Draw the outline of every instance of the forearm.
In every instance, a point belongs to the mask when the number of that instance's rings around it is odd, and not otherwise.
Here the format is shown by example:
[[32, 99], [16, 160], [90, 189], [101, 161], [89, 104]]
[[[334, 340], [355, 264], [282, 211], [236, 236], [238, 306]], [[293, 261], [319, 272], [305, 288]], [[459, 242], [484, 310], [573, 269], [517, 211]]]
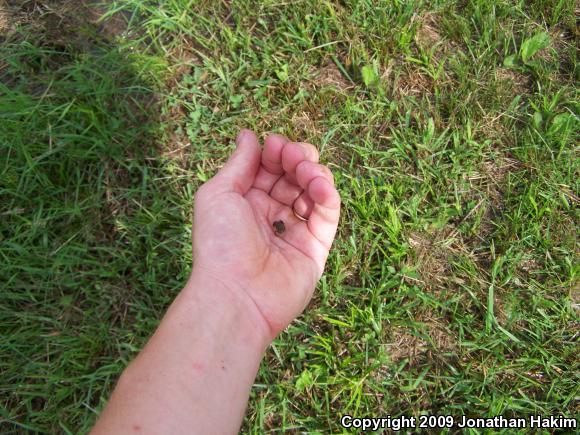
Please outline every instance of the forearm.
[[140, 354], [123, 373], [107, 407], [92, 433], [185, 433], [216, 434], [237, 433], [243, 417], [249, 393], [269, 338], [264, 322], [252, 301], [242, 293], [232, 291], [216, 280], [196, 272], [168, 310], [158, 329]]

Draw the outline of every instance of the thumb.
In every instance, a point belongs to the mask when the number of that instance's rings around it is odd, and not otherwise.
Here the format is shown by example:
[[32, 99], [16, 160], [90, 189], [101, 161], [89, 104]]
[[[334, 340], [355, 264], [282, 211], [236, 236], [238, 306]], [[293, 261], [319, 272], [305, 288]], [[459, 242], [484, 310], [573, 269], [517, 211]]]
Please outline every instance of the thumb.
[[215, 184], [223, 191], [233, 191], [243, 195], [248, 191], [253, 184], [258, 170], [261, 158], [261, 149], [256, 135], [250, 130], [246, 129], [242, 129], [238, 135], [236, 141], [237, 146], [236, 149], [222, 169], [218, 173], [215, 177]]

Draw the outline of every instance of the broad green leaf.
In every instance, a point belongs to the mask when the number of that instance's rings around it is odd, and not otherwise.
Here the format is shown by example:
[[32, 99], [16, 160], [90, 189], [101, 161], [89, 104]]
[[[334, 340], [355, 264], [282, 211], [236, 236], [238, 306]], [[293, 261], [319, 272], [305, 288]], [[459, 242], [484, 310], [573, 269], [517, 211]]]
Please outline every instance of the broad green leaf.
[[516, 55], [509, 55], [511, 56], [507, 56], [504, 60], [504, 64], [503, 62], [504, 67], [509, 68], [514, 67], [516, 64]]
[[550, 134], [567, 134], [572, 130], [573, 126], [574, 119], [572, 115], [567, 113], [563, 113], [555, 116], [550, 127]]
[[230, 96], [229, 100], [232, 105], [233, 108], [235, 109], [239, 108], [243, 100], [244, 96], [240, 94], [238, 95], [234, 95]]
[[550, 43], [550, 39], [549, 35], [545, 32], [541, 32], [530, 38], [524, 41], [521, 47], [521, 55], [523, 62], [527, 64], [530, 59], [539, 51], [547, 47]]
[[281, 82], [285, 82], [288, 79], [289, 75], [289, 68], [288, 64], [284, 64], [280, 69], [276, 71], [276, 74], [278, 78]]
[[306, 369], [301, 374], [299, 378], [297, 379], [296, 384], [296, 389], [300, 392], [312, 386], [314, 382], [313, 379], [311, 372]]
[[366, 86], [370, 86], [375, 83], [378, 79], [378, 76], [376, 72], [374, 67], [371, 65], [364, 65], [361, 70], [363, 81]]

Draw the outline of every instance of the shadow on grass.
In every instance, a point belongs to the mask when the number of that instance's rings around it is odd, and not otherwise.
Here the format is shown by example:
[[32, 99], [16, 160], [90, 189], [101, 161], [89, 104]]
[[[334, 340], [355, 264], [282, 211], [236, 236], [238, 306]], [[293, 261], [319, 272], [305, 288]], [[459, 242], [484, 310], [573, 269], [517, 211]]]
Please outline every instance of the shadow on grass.
[[123, 19], [97, 23], [98, 11], [86, 2], [63, 1], [12, 1], [0, 7], [0, 326], [0, 433], [29, 431], [78, 433], [88, 431], [122, 368], [154, 328], [159, 314], [187, 274], [188, 220], [178, 202], [189, 200], [177, 194], [169, 182], [161, 183], [165, 167], [156, 156], [155, 140], [160, 130], [155, 101], [155, 79], [146, 74], [156, 62], [162, 67], [163, 61], [139, 52], [128, 39], [118, 38], [124, 31]]

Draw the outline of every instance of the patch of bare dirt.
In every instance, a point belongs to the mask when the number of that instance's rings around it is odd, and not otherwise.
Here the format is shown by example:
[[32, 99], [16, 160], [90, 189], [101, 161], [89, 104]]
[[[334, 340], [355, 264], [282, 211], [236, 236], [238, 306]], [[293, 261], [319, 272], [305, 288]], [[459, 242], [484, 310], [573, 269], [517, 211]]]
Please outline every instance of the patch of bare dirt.
[[395, 93], [404, 96], [412, 96], [416, 97], [429, 96], [433, 95], [434, 89], [434, 81], [428, 74], [414, 65], [409, 65], [407, 62], [404, 67], [404, 71], [399, 75], [395, 79], [394, 85]]
[[191, 150], [191, 143], [185, 134], [180, 134], [175, 130], [167, 132], [168, 138], [162, 143], [161, 155], [166, 158], [174, 160], [182, 167], [186, 167], [189, 154], [188, 150]]
[[[408, 265], [414, 269], [419, 275], [419, 284], [426, 289], [435, 293], [439, 293], [442, 288], [448, 283], [450, 277], [448, 275], [450, 260], [453, 256], [457, 254], [457, 244], [453, 245], [450, 241], [455, 236], [449, 227], [445, 229], [437, 230], [430, 232], [414, 232], [409, 235], [408, 242], [412, 250], [413, 254], [407, 261]], [[413, 277], [409, 279], [413, 282]]]
[[541, 270], [542, 270], [542, 266], [538, 260], [534, 258], [530, 257], [531, 258], [526, 258], [521, 260], [518, 265], [519, 269], [529, 275], [532, 275]]
[[425, 340], [411, 333], [405, 328], [398, 327], [393, 329], [392, 334], [392, 341], [388, 346], [387, 352], [390, 358], [393, 362], [397, 362], [405, 358], [412, 359], [425, 350], [427, 343]]
[[342, 74], [335, 63], [331, 62], [314, 72], [313, 84], [318, 88], [329, 87], [344, 91], [354, 88], [354, 85], [346, 78]]
[[198, 55], [192, 51], [189, 44], [179, 45], [168, 55], [175, 60], [171, 63], [176, 63], [173, 67], [171, 77], [174, 83], [176, 84], [182, 80], [187, 75], [192, 73], [194, 67], [202, 65], [202, 61]]
[[455, 42], [445, 37], [441, 31], [441, 18], [437, 12], [428, 12], [421, 15], [416, 15], [412, 20], [419, 22], [415, 34], [415, 43], [417, 47], [426, 52], [432, 52], [436, 60], [443, 61], [450, 55], [460, 49]]
[[411, 363], [421, 356], [425, 355], [431, 359], [438, 355], [449, 353], [456, 353], [458, 349], [457, 339], [449, 330], [442, 321], [437, 319], [433, 316], [426, 315], [425, 319], [421, 319], [424, 323], [427, 336], [421, 337], [410, 332], [407, 328], [401, 327], [397, 327], [392, 330], [392, 335], [391, 342], [387, 346], [387, 352], [392, 362], [397, 362], [403, 359], [408, 359]]
[[9, 8], [7, 4], [3, 4], [5, 5], [0, 5], [0, 37], [4, 37], [8, 35], [14, 31], [17, 26], [21, 24], [23, 19], [25, 18], [25, 14], [13, 8]]
[[442, 43], [443, 39], [439, 31], [438, 16], [433, 12], [425, 14], [419, 18], [420, 23], [415, 35], [415, 42], [423, 49], [428, 50], [438, 44]]
[[519, 95], [527, 93], [530, 85], [530, 80], [528, 76], [508, 68], [499, 67], [495, 69], [495, 82], [498, 92], [507, 93], [513, 96]]
[[[495, 158], [485, 160], [481, 163], [478, 171], [467, 176], [469, 182], [473, 187], [472, 189], [475, 194], [474, 199], [481, 197], [482, 190], [485, 195], [478, 203], [481, 208], [481, 218], [477, 236], [474, 240], [466, 241], [468, 245], [478, 244], [489, 236], [494, 228], [492, 221], [500, 214], [504, 206], [503, 187], [510, 173], [521, 169], [522, 163], [518, 160], [501, 156]], [[474, 208], [471, 213], [473, 217], [478, 210]]]
[[518, 160], [505, 157], [498, 157], [492, 160], [484, 160], [481, 164], [480, 170], [476, 173], [469, 176], [469, 182], [477, 184], [477, 187], [484, 187], [487, 195], [493, 206], [500, 207], [502, 202], [502, 186], [505, 182], [509, 174], [520, 169], [523, 165]]
[[302, 112], [293, 114], [290, 121], [294, 135], [292, 136], [299, 138], [303, 141], [310, 141], [321, 136], [322, 132], [321, 128], [319, 126], [319, 122], [320, 115], [302, 111]]

